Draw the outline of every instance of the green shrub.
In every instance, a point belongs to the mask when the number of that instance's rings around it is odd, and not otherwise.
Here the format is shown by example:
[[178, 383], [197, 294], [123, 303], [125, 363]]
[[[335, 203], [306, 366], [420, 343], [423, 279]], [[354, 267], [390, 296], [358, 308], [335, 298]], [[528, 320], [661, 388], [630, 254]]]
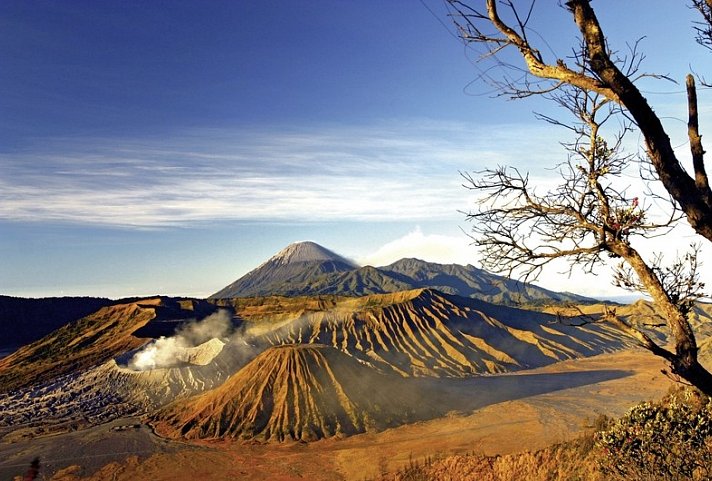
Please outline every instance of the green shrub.
[[712, 477], [712, 400], [693, 389], [677, 389], [659, 403], [646, 402], [633, 407], [627, 414], [612, 424], [608, 429], [598, 432], [595, 437], [596, 445], [601, 451], [599, 464], [602, 470], [611, 479], [644, 481], [653, 480], [659, 481], [708, 480]]

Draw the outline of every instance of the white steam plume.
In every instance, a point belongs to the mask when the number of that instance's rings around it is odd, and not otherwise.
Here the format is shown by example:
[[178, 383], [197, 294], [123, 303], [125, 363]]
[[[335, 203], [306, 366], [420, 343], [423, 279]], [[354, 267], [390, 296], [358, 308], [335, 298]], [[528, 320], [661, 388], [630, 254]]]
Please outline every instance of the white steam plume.
[[[162, 337], [152, 342], [138, 352], [129, 360], [128, 365], [131, 369], [143, 371], [151, 369], [171, 367], [186, 363], [201, 363], [196, 361], [197, 356], [194, 348], [214, 339], [221, 340], [231, 336], [233, 329], [229, 310], [220, 310], [200, 321], [191, 322], [180, 328], [173, 337]], [[205, 347], [217, 354], [225, 344], [221, 341], [214, 341]]]

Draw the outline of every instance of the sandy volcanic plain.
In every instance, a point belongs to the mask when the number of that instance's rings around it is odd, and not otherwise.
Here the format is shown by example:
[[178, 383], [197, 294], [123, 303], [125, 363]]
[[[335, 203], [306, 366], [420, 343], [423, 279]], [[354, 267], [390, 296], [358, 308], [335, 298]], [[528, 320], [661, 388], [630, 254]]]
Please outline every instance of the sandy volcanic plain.
[[664, 365], [645, 351], [630, 349], [625, 351], [566, 361], [530, 371], [462, 380], [452, 380], [446, 391], [458, 409], [442, 417], [375, 432], [309, 442], [264, 443], [237, 440], [184, 442], [168, 441], [157, 437], [137, 419], [123, 419], [82, 431], [0, 446], [0, 475], [5, 479], [14, 474], [33, 456], [40, 456], [56, 471], [53, 480], [103, 480], [168, 479], [191, 481], [195, 479], [298, 480], [360, 480], [376, 474], [382, 465], [391, 468], [428, 456], [476, 451], [491, 454], [532, 450], [576, 436], [597, 413], [620, 415], [638, 401], [658, 398], [666, 392], [671, 381], [660, 372]]
[[[620, 415], [636, 402], [661, 397], [671, 382], [659, 371], [665, 366], [650, 354], [614, 337], [609, 329], [595, 326], [583, 330], [551, 323], [550, 317], [421, 290], [359, 299], [348, 298], [240, 300], [233, 307], [246, 326], [266, 342], [252, 362], [235, 355], [237, 348], [212, 339], [182, 351], [181, 366], [133, 371], [117, 364], [127, 346], [135, 350], [137, 343], [124, 335], [123, 324], [134, 330], [158, 318], [160, 300], [110, 308], [87, 319], [91, 329], [108, 324], [114, 334], [101, 345], [111, 358], [89, 353], [103, 364], [76, 374], [67, 373], [56, 354], [55, 340], [63, 342], [68, 332], [60, 331], [24, 349], [16, 358], [23, 377], [9, 371], [9, 379], [19, 384], [35, 375], [41, 382], [51, 370], [63, 373], [42, 385], [42, 397], [32, 398], [40, 391], [29, 382], [20, 398], [5, 394], [0, 414], [6, 419], [0, 451], [0, 479], [20, 475], [35, 455], [42, 458], [46, 479], [65, 480], [203, 479], [207, 478], [357, 480], [426, 456], [475, 451], [490, 454], [532, 450], [576, 436], [596, 414]], [[239, 420], [233, 432], [219, 432], [220, 415]], [[644, 303], [620, 312], [630, 318], [650, 315]], [[83, 367], [85, 358], [78, 341], [70, 346], [73, 362]], [[48, 347], [49, 357], [34, 368], [28, 358], [38, 355], [39, 347]], [[354, 390], [354, 378], [366, 380], [374, 375], [379, 381]], [[20, 410], [29, 422], [23, 430], [12, 424]], [[66, 395], [78, 396], [76, 408], [66, 408]], [[208, 380], [222, 376], [229, 380], [216, 389]], [[58, 428], [41, 435], [54, 416]], [[111, 413], [111, 417], [91, 420], [91, 413]], [[700, 323], [710, 317], [706, 309], [699, 309]], [[82, 409], [97, 400], [104, 402], [87, 411]], [[111, 385], [113, 398], [106, 396], [106, 384]], [[152, 428], [157, 427], [165, 437], [157, 437]], [[541, 367], [525, 369], [528, 361]], [[514, 365], [521, 370], [502, 373]], [[521, 329], [534, 318], [531, 329]]]

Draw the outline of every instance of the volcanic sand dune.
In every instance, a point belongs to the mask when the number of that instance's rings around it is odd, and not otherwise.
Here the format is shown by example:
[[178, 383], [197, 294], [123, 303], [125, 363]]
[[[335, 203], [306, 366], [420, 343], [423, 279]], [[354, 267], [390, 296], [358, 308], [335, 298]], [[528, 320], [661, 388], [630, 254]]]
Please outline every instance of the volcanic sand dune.
[[354, 434], [371, 430], [378, 430], [412, 421], [427, 411], [436, 411], [425, 403], [413, 403], [414, 396], [401, 377], [382, 374], [360, 363], [355, 359], [331, 347], [314, 344], [302, 345], [284, 345], [267, 349], [218, 388], [193, 398], [171, 405], [152, 417], [157, 432], [170, 437], [203, 438], [252, 438], [281, 441], [288, 439], [309, 441], [325, 437]]
[[[408, 404], [403, 396], [389, 394], [378, 400], [364, 397], [356, 380], [371, 379], [372, 387], [382, 383], [406, 389], [397, 377], [467, 377], [477, 373], [493, 373], [510, 371], [618, 349], [627, 342], [600, 325], [575, 328], [557, 322], [554, 316], [498, 306], [426, 289], [358, 298], [325, 297], [237, 299], [232, 305], [244, 319], [245, 336], [264, 346], [293, 343], [328, 345], [345, 353], [342, 357], [322, 348], [289, 360], [305, 372], [291, 377], [271, 375], [298, 403], [284, 403], [271, 425], [262, 425], [262, 417], [272, 418], [271, 408], [257, 402], [252, 412], [239, 412], [233, 417], [243, 420], [230, 436], [247, 437], [309, 439], [383, 428], [416, 419], [431, 419], [435, 414], [428, 405]], [[234, 342], [225, 346], [217, 338], [177, 354], [182, 365], [138, 372], [119, 366], [113, 359], [126, 358], [138, 344], [145, 342], [132, 334], [156, 321], [167, 325], [195, 311], [194, 303], [175, 303], [159, 298], [105, 308], [61, 329], [0, 362], [0, 377], [8, 380], [9, 391], [0, 395], [0, 434], [21, 426], [30, 435], [40, 427], [55, 431], [103, 422], [122, 416], [145, 413], [169, 402], [217, 387], [262, 349]], [[194, 431], [199, 438], [222, 423], [212, 421]], [[450, 390], [450, 385], [425, 386], [407, 385], [408, 389]], [[260, 369], [280, 373], [277, 360], [267, 365], [261, 357]], [[348, 403], [336, 402], [339, 398], [334, 389], [350, 393]], [[441, 405], [458, 411], [458, 395]], [[329, 364], [324, 359], [338, 363], [333, 372], [313, 368]], [[264, 391], [242, 393], [247, 398], [265, 396]], [[402, 399], [406, 410], [393, 407], [393, 399]], [[233, 380], [251, 376], [249, 371], [233, 376]], [[215, 418], [214, 413], [201, 413], [200, 418]], [[290, 385], [306, 386], [295, 391]], [[330, 391], [322, 386], [337, 386]], [[389, 392], [379, 388], [372, 392]]]
[[609, 325], [598, 324], [581, 327], [573, 327], [562, 322], [554, 315], [494, 305], [478, 300], [443, 294], [430, 288], [358, 298], [320, 297], [316, 298], [277, 298], [233, 299], [229, 303], [245, 321], [246, 331], [253, 336], [265, 338], [272, 345], [287, 343], [318, 343], [332, 346], [384, 371], [393, 371], [405, 376], [462, 377], [485, 373], [498, 373], [541, 366], [562, 360], [594, 355], [630, 346], [632, 342]]
[[[307, 440], [362, 433], [366, 437], [389, 427], [401, 426], [398, 432], [419, 432], [423, 420], [437, 432], [452, 420], [486, 405], [591, 383], [609, 382], [627, 374], [615, 370], [543, 377], [514, 376], [471, 378], [472, 373], [495, 373], [545, 365], [624, 348], [630, 343], [615, 330], [601, 324], [574, 328], [558, 321], [557, 316], [509, 308], [423, 289], [413, 291], [356, 298], [333, 297], [236, 299], [228, 302], [244, 320], [244, 332], [273, 345], [219, 387], [166, 407], [153, 420], [160, 433], [171, 437], [259, 439], [272, 441]], [[137, 347], [132, 332], [156, 318], [162, 299], [156, 299], [153, 305], [145, 301], [107, 308], [56, 332], [13, 356], [20, 367], [31, 366], [29, 382], [48, 381], [61, 373], [45, 407], [47, 416], [57, 413], [65, 403], [70, 411], [85, 403], [84, 393], [101, 402], [93, 412], [117, 415], [134, 413], [120, 411], [121, 401], [131, 406], [156, 406], [173, 397], [215, 387], [241, 364], [229, 359], [236, 346], [227, 345], [208, 365], [137, 372], [118, 367], [112, 358]], [[197, 350], [189, 361], [199, 363], [208, 360], [220, 347], [214, 341]], [[73, 367], [62, 371], [60, 347], [64, 347]], [[207, 373], [222, 363], [219, 375]], [[83, 382], [62, 385], [61, 379]], [[104, 354], [111, 357], [101, 364]], [[554, 411], [545, 415], [555, 419]]]

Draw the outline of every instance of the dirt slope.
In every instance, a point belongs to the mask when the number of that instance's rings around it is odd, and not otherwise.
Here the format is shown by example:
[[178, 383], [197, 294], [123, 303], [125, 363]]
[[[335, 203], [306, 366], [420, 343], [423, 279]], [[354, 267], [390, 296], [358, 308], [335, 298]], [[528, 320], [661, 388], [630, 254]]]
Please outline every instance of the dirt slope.
[[328, 346], [312, 344], [308, 345], [285, 345], [268, 349], [219, 387], [196, 397], [172, 405], [152, 417], [158, 433], [171, 437], [202, 438], [253, 438], [276, 441], [291, 440], [314, 440], [326, 437], [354, 434], [401, 424], [415, 419], [414, 398], [406, 388], [401, 389], [404, 379], [383, 375], [361, 364], [350, 356]]
[[[180, 301], [164, 298], [155, 298], [104, 307], [96, 312], [62, 327], [41, 339], [23, 347], [12, 354], [0, 360], [0, 392], [10, 391], [40, 382], [47, 381], [67, 373], [83, 371], [106, 362], [145, 343], [147, 338], [152, 336], [148, 331], [155, 330], [162, 335], [170, 333], [183, 322], [196, 316], [196, 301]], [[206, 313], [214, 311], [215, 307], [203, 302], [198, 302]], [[141, 335], [141, 330], [148, 332]]]

